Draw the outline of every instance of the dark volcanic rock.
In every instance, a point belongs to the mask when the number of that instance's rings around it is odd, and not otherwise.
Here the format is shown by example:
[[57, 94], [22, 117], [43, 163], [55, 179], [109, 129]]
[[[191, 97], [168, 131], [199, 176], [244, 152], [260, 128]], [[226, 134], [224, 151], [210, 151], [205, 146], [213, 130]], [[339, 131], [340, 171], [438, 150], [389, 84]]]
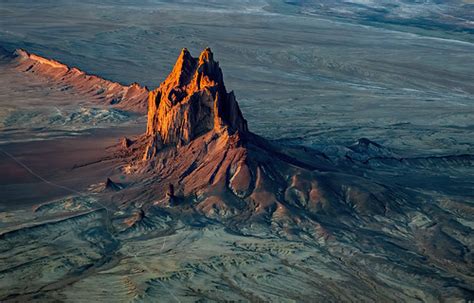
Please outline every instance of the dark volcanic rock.
[[118, 191], [123, 189], [125, 187], [122, 184], [118, 183], [117, 183], [113, 181], [109, 178], [107, 178], [107, 180], [105, 184], [105, 189], [113, 190], [114, 191]]
[[207, 47], [198, 58], [193, 58], [187, 49], [183, 49], [171, 73], [160, 86], [149, 94], [149, 101], [147, 135], [154, 138], [156, 146], [165, 145], [185, 144], [197, 137], [211, 131], [218, 133], [226, 131], [231, 134], [237, 132], [244, 133], [248, 131], [246, 121], [243, 117], [235, 98], [233, 92], [227, 93], [223, 80], [223, 75], [218, 63], [214, 60], [212, 51]]
[[134, 142], [126, 137], [123, 137], [121, 141], [121, 145], [124, 149], [128, 149], [133, 143]]

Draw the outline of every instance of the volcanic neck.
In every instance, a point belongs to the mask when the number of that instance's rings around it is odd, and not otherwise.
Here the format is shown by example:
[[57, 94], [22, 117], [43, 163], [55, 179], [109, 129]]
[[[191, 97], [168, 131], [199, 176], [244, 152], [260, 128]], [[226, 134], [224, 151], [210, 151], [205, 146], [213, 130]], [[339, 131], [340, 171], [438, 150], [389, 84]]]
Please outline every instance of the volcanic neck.
[[199, 58], [193, 58], [187, 49], [182, 50], [172, 71], [163, 83], [156, 89], [150, 92], [149, 97], [148, 118], [146, 135], [150, 138], [152, 142], [147, 151], [144, 158], [148, 158], [154, 153], [154, 149], [167, 145], [179, 145], [186, 144], [199, 136], [212, 131], [217, 134], [233, 134], [237, 132], [243, 134], [248, 132], [247, 123], [243, 117], [236, 100], [233, 92], [227, 93], [224, 83], [222, 71], [218, 62], [214, 61], [213, 54], [208, 47], [200, 54]]
[[[295, 151], [295, 157], [288, 148], [276, 146], [270, 142], [248, 131], [247, 124], [232, 93], [227, 93], [223, 80], [222, 72], [209, 49], [204, 50], [198, 59], [192, 57], [187, 50], [183, 49], [171, 73], [159, 88], [150, 93], [147, 131], [145, 136], [131, 144], [123, 144], [126, 156], [131, 160], [125, 171], [149, 172], [151, 180], [145, 194], [155, 199], [154, 204], [168, 203], [163, 193], [167, 192], [169, 184], [173, 185], [173, 199], [184, 207], [188, 201], [199, 211], [209, 217], [230, 218], [238, 214], [265, 221], [270, 217], [276, 220], [296, 220], [295, 208], [305, 216], [320, 214], [348, 214], [353, 212], [352, 205], [356, 205], [358, 211], [374, 214], [383, 214], [388, 209], [383, 196], [386, 192], [384, 188], [352, 175], [341, 175], [326, 158], [320, 155]], [[144, 190], [139, 189], [136, 193], [140, 198]], [[352, 204], [347, 203], [348, 198]]]

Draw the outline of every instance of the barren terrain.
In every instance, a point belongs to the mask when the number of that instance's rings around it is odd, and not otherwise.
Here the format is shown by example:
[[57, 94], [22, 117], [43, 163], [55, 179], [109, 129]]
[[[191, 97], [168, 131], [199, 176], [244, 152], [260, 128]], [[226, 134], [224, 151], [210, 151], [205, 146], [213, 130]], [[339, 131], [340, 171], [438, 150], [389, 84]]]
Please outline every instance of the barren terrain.
[[[38, 1], [0, 1], [0, 140], [0, 289], [0, 302], [98, 301], [103, 302], [206, 302], [210, 301], [291, 302], [453, 302], [474, 300], [474, 191], [474, 50], [471, 15], [472, 3], [454, 1], [418, 4], [402, 0], [390, 5], [382, 1], [156, 1]], [[223, 71], [227, 92], [234, 91], [239, 106], [232, 103], [232, 116], [218, 115], [218, 107], [202, 107], [199, 118], [207, 125], [190, 124], [185, 136], [175, 126], [184, 119], [159, 106], [147, 127], [147, 94], [165, 80], [183, 46], [196, 56], [209, 45]], [[177, 98], [205, 91], [202, 87], [174, 82], [173, 73], [168, 83], [154, 92], [178, 88]], [[210, 59], [209, 92], [224, 93], [214, 63]], [[249, 126], [243, 126], [236, 105]], [[159, 133], [163, 142], [151, 141]], [[193, 77], [201, 77], [194, 65]]]

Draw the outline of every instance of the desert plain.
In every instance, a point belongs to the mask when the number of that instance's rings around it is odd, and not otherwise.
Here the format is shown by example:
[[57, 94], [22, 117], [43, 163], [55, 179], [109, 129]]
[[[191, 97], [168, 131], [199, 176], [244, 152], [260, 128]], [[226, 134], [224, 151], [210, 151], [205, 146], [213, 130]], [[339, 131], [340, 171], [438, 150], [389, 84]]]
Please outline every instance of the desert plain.
[[[285, 1], [36, 1], [0, 1], [0, 250], [0, 301], [5, 302], [363, 302], [461, 302], [474, 300], [474, 167], [474, 67], [473, 4], [468, 1], [415, 2], [411, 1]], [[221, 172], [196, 174], [210, 185], [198, 190], [190, 175], [209, 166], [220, 156], [220, 139], [202, 136], [206, 150], [199, 159], [201, 144], [195, 140], [164, 151], [150, 167], [142, 167], [143, 154], [137, 145], [147, 128], [147, 100], [138, 107], [141, 96], [157, 88], [168, 76], [183, 47], [196, 57], [208, 46], [222, 69], [227, 91], [233, 91], [252, 134], [243, 138], [252, 184], [246, 194], [234, 190], [233, 181], [241, 166], [229, 165], [227, 180], [217, 182]], [[46, 60], [51, 59], [109, 82], [77, 82], [55, 77], [51, 65], [26, 56], [19, 48]], [[122, 106], [126, 97], [116, 98], [108, 89], [125, 89], [137, 82], [136, 99]], [[194, 147], [199, 155], [189, 167], [178, 166], [194, 155]], [[124, 153], [124, 136], [134, 142]], [[319, 187], [322, 198], [311, 198], [314, 189]], [[176, 188], [171, 195], [166, 189], [171, 181]]]

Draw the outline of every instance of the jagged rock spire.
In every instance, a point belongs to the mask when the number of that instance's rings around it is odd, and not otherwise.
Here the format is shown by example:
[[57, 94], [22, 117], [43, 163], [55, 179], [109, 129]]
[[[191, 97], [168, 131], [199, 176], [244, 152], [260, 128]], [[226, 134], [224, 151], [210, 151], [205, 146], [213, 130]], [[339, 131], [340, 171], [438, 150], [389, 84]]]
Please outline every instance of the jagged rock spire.
[[233, 133], [237, 131], [245, 134], [248, 130], [246, 121], [243, 117], [233, 93], [227, 93], [223, 80], [223, 75], [218, 62], [214, 61], [214, 57], [210, 48], [206, 48], [198, 58], [193, 58], [187, 49], [182, 50], [172, 71], [161, 85], [149, 94], [148, 122], [146, 135], [153, 138], [155, 147], [162, 145], [184, 144], [205, 133], [212, 131], [219, 133], [226, 131]]

